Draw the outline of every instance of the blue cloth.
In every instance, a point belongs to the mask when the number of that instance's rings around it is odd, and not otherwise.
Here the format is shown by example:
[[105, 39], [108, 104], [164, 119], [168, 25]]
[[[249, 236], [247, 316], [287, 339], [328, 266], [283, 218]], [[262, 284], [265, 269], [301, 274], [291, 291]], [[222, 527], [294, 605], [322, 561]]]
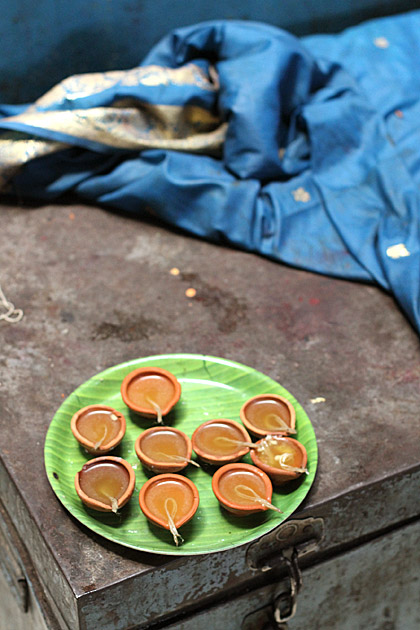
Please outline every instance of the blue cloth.
[[[42, 130], [41, 137], [68, 142], [73, 147], [29, 162], [13, 179], [13, 187], [19, 194], [46, 199], [69, 191], [84, 199], [143, 216], [148, 213], [206, 239], [236, 246], [293, 266], [320, 273], [377, 284], [392, 293], [416, 329], [420, 332], [420, 223], [420, 71], [420, 11], [371, 21], [337, 35], [313, 36], [300, 40], [277, 28], [259, 23], [216, 21], [175, 30], [154, 47], [141, 65], [180, 68], [192, 61], [210, 75], [210, 64], [217, 70], [219, 86], [213, 91], [196, 86], [133, 86], [118, 90], [114, 88], [69, 102], [57, 101], [51, 109], [105, 107], [119, 98], [131, 96], [153, 105], [200, 105], [228, 124], [221, 156], [166, 150], [125, 151]], [[16, 126], [5, 119], [14, 109], [0, 107], [0, 128], [35, 134], [34, 127]]]

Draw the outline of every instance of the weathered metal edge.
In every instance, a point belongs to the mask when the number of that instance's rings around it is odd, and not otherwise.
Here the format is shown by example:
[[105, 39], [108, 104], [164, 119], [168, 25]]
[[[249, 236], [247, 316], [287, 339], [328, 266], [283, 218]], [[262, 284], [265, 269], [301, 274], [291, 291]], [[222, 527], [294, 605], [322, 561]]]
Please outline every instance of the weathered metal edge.
[[0, 529], [11, 551], [22, 571], [28, 588], [32, 593], [32, 597], [35, 598], [44, 622], [48, 630], [67, 630], [68, 627], [62, 619], [56, 605], [52, 606], [46, 597], [44, 587], [37, 572], [34, 567], [29, 555], [28, 551], [19, 536], [1, 500], [0, 501]]
[[[396, 551], [402, 561], [399, 566], [394, 568], [393, 573], [400, 575], [400, 585], [397, 579], [390, 584], [390, 573], [386, 574], [389, 582], [382, 588], [380, 570], [376, 569], [381, 592], [387, 594], [384, 603], [384, 615], [382, 628], [418, 628], [416, 621], [419, 617], [418, 606], [413, 605], [408, 619], [406, 604], [415, 599], [418, 558], [418, 546], [414, 548], [420, 535], [420, 520], [418, 519], [372, 539], [369, 544], [363, 543], [353, 548], [347, 553], [338, 555], [309, 567], [303, 571], [303, 588], [298, 597], [296, 617], [290, 621], [290, 628], [320, 627], [336, 630], [348, 623], [348, 609], [344, 603], [354, 607], [354, 627], [371, 627], [372, 611], [375, 605], [374, 596], [379, 594], [375, 587], [372, 594], [365, 587], [367, 581], [362, 579], [367, 567], [372, 567], [372, 574], [380, 563], [382, 570]], [[273, 600], [289, 585], [279, 576], [269, 583], [256, 588], [243, 591], [234, 598], [222, 597], [211, 606], [189, 615], [181, 613], [168, 624], [157, 623], [146, 627], [150, 630], [197, 630], [224, 627], [246, 630], [273, 627]], [[344, 575], [350, 571], [353, 576], [353, 583], [349, 584]], [[343, 583], [334, 583], [334, 576], [342, 573]], [[322, 586], [333, 583], [335, 591], [326, 588], [322, 597]], [[335, 595], [334, 602], [329, 598], [332, 591]], [[334, 566], [339, 567], [335, 572], [331, 570]], [[394, 611], [389, 612], [393, 603]]]
[[[57, 622], [64, 629], [79, 630], [78, 609], [72, 589], [60, 569], [29, 513], [24, 501], [0, 458], [0, 494], [3, 505], [17, 534], [25, 544], [24, 548], [33, 567], [32, 577], [37, 578], [44, 592], [46, 601], [52, 610]], [[62, 607], [58, 610], [56, 602], [62, 602]], [[43, 611], [48, 615], [48, 610]]]
[[[153, 621], [169, 620], [181, 612], [197, 610], [218, 599], [223, 589], [223, 596], [258, 583], [259, 579], [246, 564], [245, 546], [219, 553], [191, 558], [181, 558], [150, 571], [140, 573], [132, 577], [99, 590], [76, 596], [58, 566], [52, 554], [30, 516], [23, 500], [0, 459], [0, 488], [2, 497], [12, 522], [21, 538], [26, 543], [29, 555], [44, 589], [47, 600], [56, 609], [55, 602], [62, 602], [61, 613], [66, 624], [74, 630], [96, 630], [99, 626], [104, 630], [116, 630], [129, 627], [146, 628]], [[414, 469], [400, 472], [392, 476], [335, 497], [316, 506], [304, 507], [293, 516], [300, 519], [309, 516], [323, 518], [325, 525], [325, 536], [317, 551], [310, 555], [309, 563], [315, 563], [324, 555], [338, 553], [349, 543], [353, 544], [371, 534], [385, 530], [405, 520], [419, 516], [419, 506], [412, 500], [413, 492], [420, 479], [420, 465]]]
[[[77, 602], [82, 630], [119, 630], [133, 626], [137, 629], [146, 628], [153, 622], [168, 620], [179, 614], [201, 609], [223, 596], [233, 595], [244, 588], [251, 588], [261, 582], [260, 577], [250, 570], [246, 562], [245, 545], [219, 554], [179, 559], [152, 571], [135, 576], [101, 590], [91, 592], [78, 597]], [[402, 522], [420, 516], [419, 504], [412, 500], [412, 494], [420, 479], [420, 465], [410, 472], [406, 471], [338, 496], [317, 506], [310, 506], [295, 513], [294, 518], [319, 517], [325, 521], [325, 535], [317, 551], [305, 557], [305, 564], [319, 562], [325, 554], [334, 555], [350, 544], [356, 544], [364, 538], [388, 530]]]
[[324, 537], [313, 557], [313, 562], [317, 562], [319, 556], [339, 554], [349, 543], [358, 544], [365, 537], [384, 532], [405, 522], [420, 516], [420, 503], [416, 499], [420, 482], [420, 464], [408, 470], [400, 471], [393, 475], [356, 488], [350, 492], [338, 495], [314, 507], [307, 508], [304, 504], [298, 516], [302, 518], [309, 516], [323, 518], [325, 525]]

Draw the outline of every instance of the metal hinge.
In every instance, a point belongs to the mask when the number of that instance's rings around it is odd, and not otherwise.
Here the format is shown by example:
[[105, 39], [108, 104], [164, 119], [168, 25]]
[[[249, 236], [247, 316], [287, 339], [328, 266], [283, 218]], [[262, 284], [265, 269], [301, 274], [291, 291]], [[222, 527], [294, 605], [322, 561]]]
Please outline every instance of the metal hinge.
[[301, 558], [315, 551], [323, 538], [324, 530], [324, 524], [323, 519], [310, 517], [306, 519], [290, 520], [249, 546], [246, 557], [248, 566], [253, 570], [265, 572], [270, 570], [277, 569], [284, 573], [284, 577], [279, 583], [274, 595], [270, 613], [270, 625], [265, 627], [277, 630], [286, 630], [288, 621], [295, 615], [297, 603], [297, 596], [302, 586], [302, 578], [299, 563]]

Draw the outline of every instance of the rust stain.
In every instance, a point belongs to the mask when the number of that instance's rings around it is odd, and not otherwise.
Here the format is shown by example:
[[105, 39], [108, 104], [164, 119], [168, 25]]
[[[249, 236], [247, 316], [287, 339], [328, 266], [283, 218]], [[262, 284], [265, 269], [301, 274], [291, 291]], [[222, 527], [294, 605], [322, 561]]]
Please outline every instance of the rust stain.
[[137, 341], [141, 339], [148, 339], [151, 334], [161, 331], [161, 325], [155, 320], [141, 315], [136, 318], [127, 317], [124, 313], [117, 311], [114, 313], [115, 321], [104, 321], [95, 327], [91, 336], [91, 340], [106, 340], [110, 338], [117, 338], [121, 341], [126, 342]]
[[247, 315], [247, 305], [227, 290], [216, 287], [209, 284], [204, 281], [195, 273], [182, 273], [181, 279], [189, 284], [194, 283], [197, 288], [195, 289], [196, 293], [195, 301], [201, 304], [209, 310], [216, 323], [218, 330], [223, 333], [231, 333], [248, 320]]
[[88, 584], [87, 585], [82, 587], [84, 592], [87, 593], [93, 591], [97, 588], [97, 586], [95, 582]]

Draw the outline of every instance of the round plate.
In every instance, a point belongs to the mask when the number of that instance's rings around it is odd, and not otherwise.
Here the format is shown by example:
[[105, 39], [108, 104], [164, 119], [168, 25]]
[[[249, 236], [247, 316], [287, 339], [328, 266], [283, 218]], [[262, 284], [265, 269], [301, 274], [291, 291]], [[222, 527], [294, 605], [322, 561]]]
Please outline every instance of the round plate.
[[[56, 413], [47, 432], [44, 454], [48, 479], [57, 497], [72, 515], [85, 526], [109, 540], [134, 549], [153, 553], [173, 555], [193, 555], [221, 551], [251, 542], [276, 527], [293, 513], [309, 491], [315, 476], [318, 457], [316, 439], [310, 420], [301, 406], [287, 390], [264, 374], [242, 364], [209, 356], [186, 354], [173, 354], [146, 357], [118, 365], [101, 372], [81, 385], [65, 400]], [[163, 419], [165, 424], [177, 427], [190, 436], [199, 424], [213, 418], [225, 418], [239, 421], [239, 411], [244, 402], [254, 395], [266, 393], [280, 394], [292, 402], [296, 410], [297, 439], [307, 448], [309, 474], [300, 476], [299, 481], [274, 490], [272, 502], [283, 511], [283, 515], [271, 510], [256, 515], [240, 518], [234, 517], [220, 507], [211, 487], [212, 471], [190, 465], [182, 472], [197, 485], [200, 497], [200, 505], [193, 519], [180, 529], [185, 542], [179, 547], [175, 546], [170, 533], [149, 523], [139, 508], [138, 497], [141, 486], [151, 476], [143, 468], [135, 454], [134, 443], [139, 434], [154, 423], [132, 414], [122, 401], [120, 390], [122, 380], [130, 371], [143, 366], [159, 366], [171, 372], [180, 380], [182, 390], [181, 399], [171, 413]], [[121, 444], [109, 454], [122, 457], [132, 464], [136, 474], [136, 486], [132, 499], [118, 514], [96, 512], [84, 506], [75, 492], [74, 476], [91, 457], [76, 441], [70, 430], [70, 419], [79, 408], [95, 403], [111, 406], [125, 415], [127, 423], [126, 433]], [[253, 463], [247, 455], [242, 461]]]

